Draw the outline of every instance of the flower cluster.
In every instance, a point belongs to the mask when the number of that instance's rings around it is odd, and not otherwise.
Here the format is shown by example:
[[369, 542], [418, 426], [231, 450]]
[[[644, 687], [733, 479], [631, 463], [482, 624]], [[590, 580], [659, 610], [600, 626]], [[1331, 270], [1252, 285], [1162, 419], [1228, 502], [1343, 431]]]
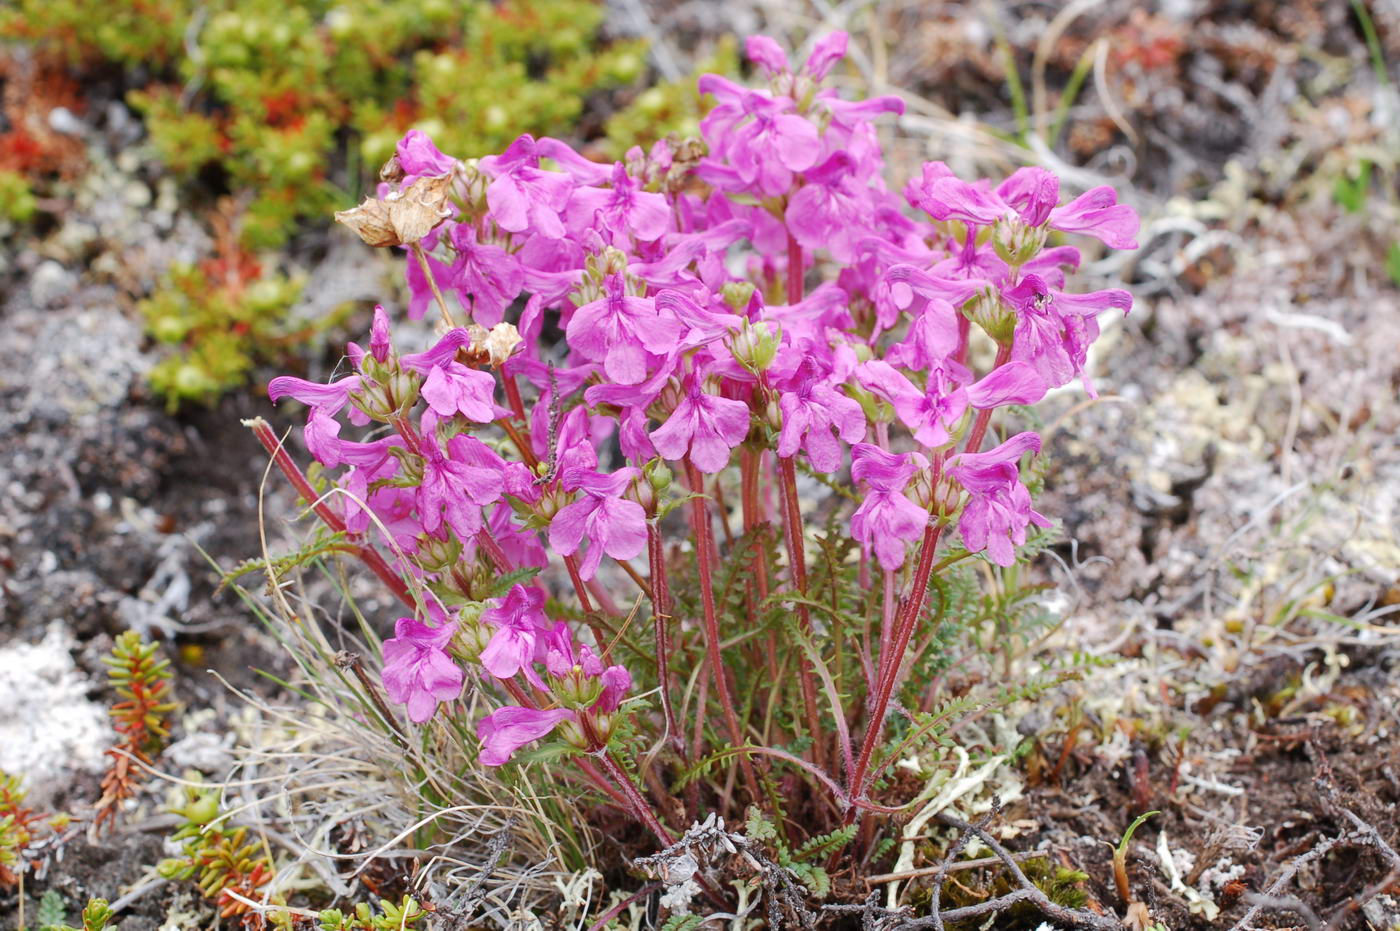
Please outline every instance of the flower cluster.
[[[931, 162], [899, 192], [888, 189], [875, 121], [903, 110], [897, 97], [844, 101], [822, 81], [845, 53], [846, 35], [837, 32], [795, 69], [772, 39], [753, 37], [746, 50], [768, 85], [752, 89], [710, 74], [700, 84], [716, 103], [702, 123], [703, 140], [661, 141], [612, 165], [590, 162], [560, 140], [520, 136], [501, 154], [463, 161], [447, 156], [416, 130], [401, 140], [378, 199], [361, 208], [356, 228], [408, 249], [409, 315], [440, 314], [440, 339], [426, 351], [400, 355], [378, 310], [367, 349], [349, 346], [354, 373], [328, 384], [276, 378], [269, 391], [310, 406], [304, 439], [339, 491], [323, 499], [350, 536], [394, 555], [393, 567], [427, 602], [384, 645], [385, 690], [419, 722], [462, 691], [466, 668], [477, 669], [511, 701], [477, 722], [483, 764], [496, 765], [550, 731], [588, 753], [604, 750], [633, 676], [610, 659], [610, 637], [549, 616], [564, 611], [621, 619], [613, 594], [624, 583], [650, 597], [658, 624], [697, 624], [699, 618], [670, 618], [660, 520], [670, 506], [693, 502], [691, 550], [704, 572], [714, 544], [704, 497], [738, 475], [747, 523], [783, 523], [794, 587], [806, 585], [796, 472], [848, 475], [856, 499], [845, 524], [868, 564], [892, 585], [913, 554], [927, 564], [947, 527], [966, 550], [1008, 567], [1032, 526], [1047, 527], [1021, 478], [1021, 460], [1041, 447], [1035, 433], [1020, 433], [983, 452], [994, 410], [1031, 403], [1077, 378], [1092, 392], [1086, 358], [1102, 312], [1130, 308], [1127, 291], [1068, 292], [1065, 277], [1081, 256], [1056, 233], [1091, 235], [1110, 248], [1133, 248], [1138, 217], [1105, 186], [1063, 203], [1056, 177], [1042, 168], [1022, 168], [1000, 183], [959, 180], [944, 163]], [[372, 438], [342, 439], [343, 422], [381, 425]]]

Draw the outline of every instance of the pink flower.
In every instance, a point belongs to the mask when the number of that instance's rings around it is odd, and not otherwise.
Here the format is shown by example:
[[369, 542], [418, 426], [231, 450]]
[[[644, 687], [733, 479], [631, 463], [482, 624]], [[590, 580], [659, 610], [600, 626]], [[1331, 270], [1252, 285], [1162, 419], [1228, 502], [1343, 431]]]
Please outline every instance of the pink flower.
[[466, 223], [453, 226], [451, 240], [458, 257], [451, 267], [452, 285], [464, 306], [470, 306], [473, 322], [490, 328], [504, 319], [504, 311], [519, 295], [524, 285], [524, 275], [518, 258], [497, 245], [479, 243], [476, 229]]
[[849, 443], [859, 442], [866, 433], [866, 421], [860, 405], [817, 377], [816, 364], [808, 357], [794, 379], [795, 389], [782, 392], [779, 403], [782, 425], [776, 453], [782, 457], [791, 457], [800, 449], [805, 449], [810, 463], [817, 471], [830, 473], [840, 467], [842, 459], [840, 440]]
[[585, 536], [591, 544], [578, 570], [584, 579], [593, 579], [604, 552], [618, 560], [633, 559], [645, 548], [647, 536], [645, 511], [640, 503], [621, 497], [640, 474], [638, 468], [628, 467], [608, 475], [577, 468], [565, 470], [560, 481], [565, 489], [582, 492], [578, 500], [560, 509], [551, 521], [549, 538], [551, 546], [563, 555], [575, 554]]
[[1040, 437], [1032, 432], [1024, 432], [1009, 439], [995, 448], [981, 453], [959, 455], [952, 460], [949, 472], [971, 495], [959, 519], [959, 531], [969, 551], [978, 552], [985, 550], [989, 559], [999, 566], [1009, 566], [1015, 563], [1015, 547], [1025, 544], [1027, 526], [1032, 523], [1043, 528], [1051, 527], [1050, 521], [1032, 508], [1028, 489], [1020, 482], [1018, 461], [1025, 452], [1040, 450]]
[[492, 217], [501, 228], [510, 232], [531, 231], [549, 239], [560, 239], [566, 232], [560, 215], [566, 208], [573, 185], [568, 175], [541, 170], [534, 138], [527, 134], [519, 137], [501, 155], [482, 158], [479, 163], [482, 170], [494, 179], [487, 189], [487, 201]]
[[808, 250], [827, 249], [836, 261], [848, 263], [854, 260], [857, 252], [857, 244], [867, 232], [866, 220], [872, 212], [870, 190], [862, 181], [857, 181], [853, 171], [854, 161], [848, 152], [836, 151], [825, 162], [804, 173], [806, 182], [792, 197], [785, 213], [785, 220], [794, 238]]
[[899, 419], [913, 431], [915, 440], [926, 447], [935, 448], [949, 444], [952, 431], [958, 424], [968, 407], [967, 393], [959, 388], [957, 382], [966, 380], [968, 373], [954, 361], [948, 360], [944, 366], [931, 369], [927, 390], [920, 390], [884, 360], [875, 359], [863, 364], [858, 371], [858, 378], [865, 387], [891, 403]]
[[1065, 384], [1078, 374], [1092, 397], [1096, 395], [1084, 369], [1088, 349], [1099, 333], [1096, 315], [1111, 308], [1129, 311], [1133, 299], [1126, 290], [1112, 289], [1084, 294], [1070, 294], [1049, 288], [1041, 276], [1028, 274], [1015, 286], [1003, 291], [1003, 295], [1018, 315], [1011, 358], [1031, 364], [1049, 386], [1057, 387]]
[[583, 187], [575, 190], [568, 207], [570, 222], [578, 226], [586, 227], [595, 225], [610, 234], [607, 238], [614, 246], [625, 248], [630, 245], [629, 235], [644, 243], [659, 239], [671, 227], [672, 211], [663, 195], [644, 191], [628, 173], [622, 162], [617, 162], [613, 168], [610, 191], [594, 187]]
[[604, 372], [610, 380], [622, 384], [637, 384], [646, 380], [648, 372], [648, 353], [665, 354], [674, 348], [682, 332], [682, 326], [671, 313], [659, 310], [655, 298], [627, 295], [621, 275], [611, 275], [606, 279], [606, 295], [577, 309], [568, 323], [565, 334], [570, 346], [585, 358], [603, 362]]
[[477, 733], [482, 745], [479, 759], [482, 764], [488, 766], [500, 766], [507, 762], [522, 747], [551, 733], [560, 721], [577, 716], [575, 711], [567, 709], [534, 709], [508, 705], [477, 721]]
[[464, 435], [456, 435], [449, 440], [445, 452], [438, 442], [435, 417], [429, 412], [423, 415], [423, 428], [419, 451], [424, 460], [422, 481], [417, 490], [417, 504], [423, 530], [435, 534], [444, 521], [463, 542], [472, 539], [482, 529], [482, 506], [499, 500], [503, 489], [503, 470], [490, 458], [494, 455], [480, 440]]
[[492, 600], [492, 606], [482, 613], [481, 622], [494, 626], [496, 630], [480, 658], [483, 666], [490, 674], [499, 679], [509, 679], [523, 670], [528, 678], [539, 687], [544, 688], [532, 668], [540, 638], [550, 629], [549, 621], [543, 610], [545, 595], [541, 589], [516, 584], [504, 598]]
[[748, 434], [750, 423], [749, 408], [742, 402], [705, 393], [700, 388], [697, 379], [691, 378], [687, 394], [664, 424], [649, 434], [659, 455], [674, 461], [688, 456], [701, 472], [712, 473], [721, 471], [728, 463], [732, 449], [740, 445]]
[[873, 549], [882, 568], [888, 571], [897, 569], [904, 563], [906, 544], [920, 539], [928, 522], [929, 513], [906, 496], [903, 491], [915, 473], [928, 467], [927, 459], [917, 453], [893, 455], [872, 444], [859, 443], [852, 447], [852, 481], [868, 483], [867, 495], [851, 519], [852, 536], [862, 544], [864, 552], [868, 555]]
[[418, 178], [424, 176], [439, 176], [454, 170], [456, 161], [438, 150], [428, 135], [418, 130], [410, 130], [396, 145], [396, 155], [406, 176], [403, 182], [405, 187]]
[[395, 637], [384, 641], [382, 680], [390, 701], [406, 705], [410, 719], [416, 723], [423, 723], [432, 717], [439, 702], [454, 700], [460, 693], [464, 679], [463, 671], [445, 651], [456, 630], [455, 623], [431, 627], [412, 618], [404, 617], [396, 620]]

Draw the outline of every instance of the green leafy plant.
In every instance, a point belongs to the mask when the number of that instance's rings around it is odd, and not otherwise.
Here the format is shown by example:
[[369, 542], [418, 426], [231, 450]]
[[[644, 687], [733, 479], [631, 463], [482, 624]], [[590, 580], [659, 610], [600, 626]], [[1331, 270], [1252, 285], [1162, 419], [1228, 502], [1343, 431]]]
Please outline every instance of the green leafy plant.
[[[113, 922], [115, 914], [110, 907], [108, 900], [101, 898], [90, 899], [83, 911], [81, 917], [81, 928], [76, 928], [65, 924], [61, 924], [50, 927], [41, 926], [41, 931], [115, 931], [117, 926]], [[48, 900], [48, 892], [44, 897]], [[41, 917], [43, 912], [41, 903]]]
[[413, 898], [405, 894], [397, 905], [386, 899], [380, 899], [378, 912], [367, 903], [357, 903], [352, 914], [347, 914], [337, 909], [322, 910], [318, 918], [320, 931], [396, 931], [417, 926], [429, 913]]
[[110, 761], [102, 782], [102, 795], [95, 806], [94, 829], [99, 830], [114, 823], [122, 802], [134, 795], [142, 780], [142, 764], [149, 765], [170, 735], [168, 715], [179, 706], [171, 698], [169, 660], [163, 657], [155, 643], [146, 643], [136, 631], [126, 631], [118, 636], [111, 652], [103, 661], [109, 667], [108, 684], [120, 698], [109, 711], [119, 739], [107, 753]]
[[285, 318], [303, 290], [303, 279], [268, 271], [239, 241], [240, 218], [229, 201], [212, 217], [216, 246], [214, 255], [196, 265], [177, 265], [168, 272], [153, 295], [138, 305], [150, 334], [172, 352], [150, 371], [150, 383], [172, 410], [184, 402], [209, 402], [243, 382], [258, 361], [282, 358], [338, 322], [335, 313], [307, 327], [289, 328]]
[[[156, 870], [163, 878], [195, 881], [204, 897], [217, 906], [221, 918], [231, 918], [246, 914], [250, 907], [245, 900], [254, 900], [261, 888], [271, 880], [274, 870], [270, 860], [255, 841], [249, 841], [246, 827], [227, 829], [222, 818], [216, 791], [189, 788], [184, 806], [171, 810], [185, 821], [171, 836], [171, 840], [183, 842], [182, 856], [162, 860]], [[281, 898], [274, 894], [272, 904], [281, 904]]]

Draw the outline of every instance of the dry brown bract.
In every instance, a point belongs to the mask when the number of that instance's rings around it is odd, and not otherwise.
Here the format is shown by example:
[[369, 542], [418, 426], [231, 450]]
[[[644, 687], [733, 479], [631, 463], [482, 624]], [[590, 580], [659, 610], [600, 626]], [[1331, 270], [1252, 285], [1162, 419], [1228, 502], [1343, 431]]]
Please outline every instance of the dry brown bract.
[[336, 212], [335, 219], [353, 230], [370, 246], [385, 247], [417, 243], [453, 213], [449, 201], [453, 174], [449, 172], [440, 176], [419, 178], [405, 190], [394, 192], [383, 198], [368, 198], [354, 209]]

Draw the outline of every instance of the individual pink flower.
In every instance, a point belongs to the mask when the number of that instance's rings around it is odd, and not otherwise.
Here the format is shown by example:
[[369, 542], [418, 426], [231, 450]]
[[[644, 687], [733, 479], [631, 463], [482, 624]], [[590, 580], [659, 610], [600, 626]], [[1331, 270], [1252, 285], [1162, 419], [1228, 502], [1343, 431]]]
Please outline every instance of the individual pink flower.
[[493, 179], [487, 189], [487, 201], [492, 217], [501, 228], [510, 232], [530, 231], [552, 240], [561, 239], [566, 231], [560, 215], [566, 208], [573, 185], [568, 175], [540, 169], [535, 140], [527, 134], [519, 137], [501, 155], [482, 158], [479, 163], [482, 170]]
[[1041, 444], [1040, 437], [1032, 432], [1022, 432], [987, 452], [957, 455], [950, 463], [949, 473], [970, 495], [959, 520], [959, 531], [969, 551], [978, 552], [985, 550], [989, 559], [996, 564], [1005, 567], [1015, 563], [1015, 547], [1025, 544], [1027, 527], [1031, 524], [1044, 528], [1051, 527], [1050, 521], [1033, 509], [1028, 489], [1021, 483], [1018, 463], [1021, 456], [1028, 451], [1038, 452]]
[[829, 474], [839, 468], [842, 460], [840, 441], [855, 443], [863, 439], [866, 431], [866, 419], [859, 404], [819, 378], [815, 363], [808, 358], [799, 370], [792, 388], [781, 393], [779, 406], [783, 421], [776, 452], [781, 457], [791, 457], [800, 449], [805, 450], [812, 468]]
[[563, 556], [576, 553], [585, 537], [591, 544], [578, 568], [583, 579], [593, 579], [604, 552], [615, 559], [626, 560], [637, 556], [645, 549], [647, 536], [645, 511], [640, 503], [621, 497], [640, 474], [637, 468], [627, 467], [608, 475], [577, 468], [568, 469], [561, 475], [561, 485], [567, 490], [580, 492], [578, 499], [559, 510], [550, 522], [550, 545]]
[[464, 223], [455, 225], [451, 232], [451, 239], [457, 258], [451, 266], [452, 286], [464, 306], [470, 307], [473, 322], [489, 328], [504, 320], [504, 312], [519, 295], [524, 285], [524, 274], [517, 257], [500, 246], [479, 242], [477, 232], [473, 226]]
[[867, 556], [873, 550], [882, 568], [889, 572], [897, 569], [904, 563], [906, 544], [920, 539], [928, 522], [929, 512], [907, 497], [903, 492], [916, 472], [927, 468], [928, 462], [922, 455], [915, 453], [897, 455], [889, 453], [872, 444], [858, 443], [852, 447], [852, 481], [867, 483], [867, 494], [851, 519], [852, 535], [862, 546]]
[[537, 655], [540, 638], [551, 628], [543, 609], [545, 594], [539, 587], [516, 584], [504, 598], [493, 599], [490, 607], [482, 612], [481, 621], [494, 627], [495, 631], [480, 657], [483, 667], [494, 677], [505, 681], [523, 670], [529, 679], [539, 687], [544, 687], [532, 667]]
[[603, 362], [604, 372], [610, 380], [622, 384], [637, 384], [646, 380], [648, 373], [648, 354], [665, 354], [674, 348], [683, 331], [680, 323], [670, 312], [660, 310], [654, 298], [627, 295], [622, 275], [609, 275], [605, 282], [605, 296], [576, 309], [567, 326], [566, 334], [570, 347], [587, 359]]
[[866, 219], [871, 213], [871, 190], [855, 174], [854, 161], [847, 151], [836, 151], [824, 162], [804, 173], [805, 184], [792, 196], [785, 214], [785, 220], [792, 235], [801, 245], [810, 250], [826, 249], [839, 262], [848, 263], [853, 261], [857, 253], [857, 246], [867, 233]]
[[610, 189], [584, 187], [576, 188], [568, 205], [569, 222], [577, 226], [597, 226], [608, 233], [611, 244], [623, 248], [630, 246], [630, 237], [646, 242], [658, 239], [667, 232], [672, 220], [672, 210], [664, 195], [644, 191], [628, 173], [622, 162], [616, 162], [613, 169]]
[[461, 541], [473, 538], [482, 529], [482, 507], [500, 499], [503, 489], [503, 473], [482, 451], [490, 452], [481, 441], [466, 435], [452, 436], [444, 450], [437, 438], [436, 419], [431, 412], [425, 412], [419, 452], [423, 459], [422, 481], [417, 490], [417, 503], [423, 530], [434, 534], [445, 521]]
[[551, 733], [560, 721], [577, 716], [575, 711], [567, 709], [537, 709], [514, 706], [506, 706], [479, 720], [476, 727], [482, 746], [479, 758], [482, 764], [488, 766], [500, 766], [507, 762], [522, 747]]
[[456, 161], [438, 150], [428, 135], [418, 130], [409, 130], [396, 146], [396, 155], [400, 165], [406, 176], [402, 183], [406, 187], [419, 177], [428, 176], [439, 176], [455, 170]]
[[958, 385], [969, 377], [965, 369], [951, 359], [930, 370], [927, 390], [921, 390], [884, 360], [874, 359], [861, 365], [857, 375], [861, 384], [890, 403], [901, 421], [912, 431], [917, 442], [930, 448], [938, 448], [951, 442], [951, 431], [956, 428], [968, 407], [967, 394]]
[[1039, 275], [1025, 275], [1017, 285], [1003, 291], [1003, 296], [1016, 312], [1017, 316], [1012, 353], [1013, 360], [1023, 361], [1033, 366], [1048, 386], [1057, 387], [1066, 384], [1077, 374], [1092, 397], [1096, 395], [1084, 368], [1089, 347], [1100, 334], [1096, 316], [1107, 309], [1122, 309], [1125, 313], [1131, 308], [1132, 296], [1120, 288], [1082, 294], [1070, 294], [1050, 288]]
[[742, 402], [705, 393], [701, 389], [697, 379], [692, 378], [686, 395], [664, 424], [649, 434], [659, 455], [674, 461], [688, 457], [700, 471], [711, 474], [722, 470], [728, 463], [732, 449], [742, 443], [749, 431], [750, 419], [748, 406]]
[[438, 703], [455, 699], [460, 694], [464, 679], [463, 671], [445, 651], [456, 630], [456, 623], [433, 627], [412, 618], [404, 617], [396, 621], [394, 637], [384, 641], [382, 648], [384, 663], [382, 673], [383, 684], [390, 700], [399, 704], [406, 704], [409, 717], [414, 723], [422, 723], [432, 718]]

